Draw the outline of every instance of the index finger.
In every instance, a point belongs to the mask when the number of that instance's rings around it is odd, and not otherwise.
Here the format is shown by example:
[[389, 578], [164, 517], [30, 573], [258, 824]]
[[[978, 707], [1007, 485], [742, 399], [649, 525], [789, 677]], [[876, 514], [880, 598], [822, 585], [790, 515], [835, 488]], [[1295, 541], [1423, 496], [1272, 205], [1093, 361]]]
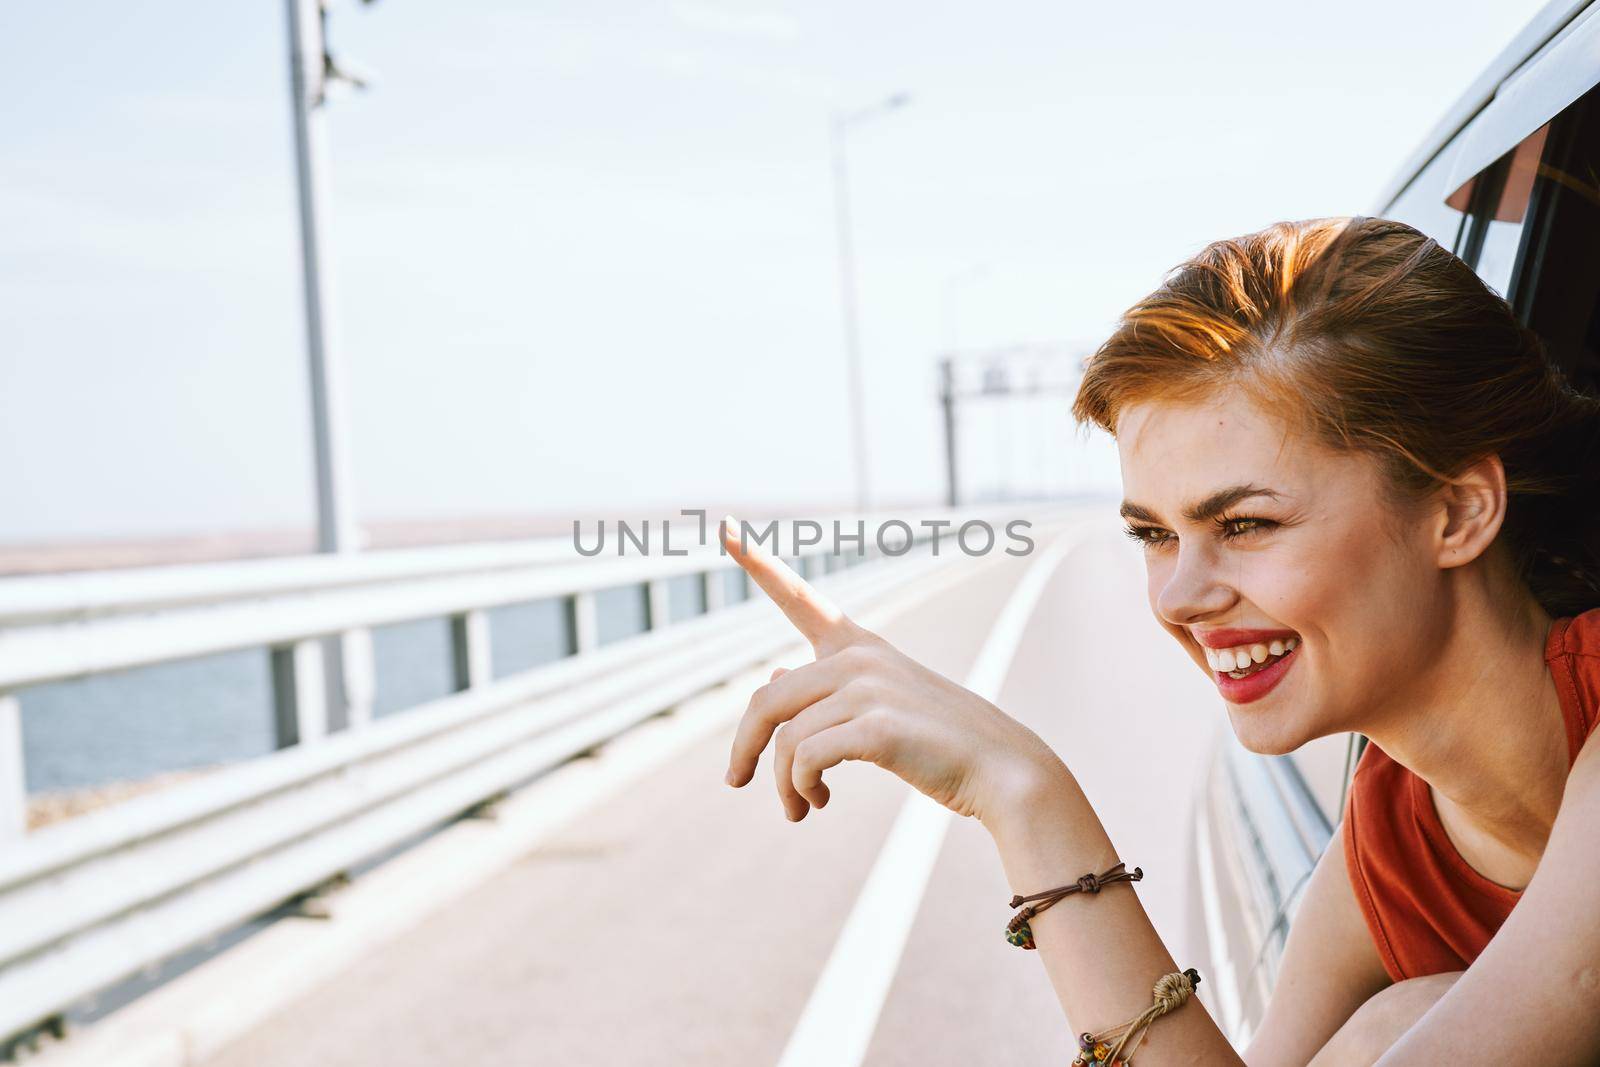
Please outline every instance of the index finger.
[[780, 559], [767, 552], [758, 544], [746, 544], [741, 536], [741, 525], [729, 515], [721, 521], [721, 540], [728, 552], [809, 642], [819, 656], [849, 644], [855, 632], [855, 627], [839, 608], [814, 588]]

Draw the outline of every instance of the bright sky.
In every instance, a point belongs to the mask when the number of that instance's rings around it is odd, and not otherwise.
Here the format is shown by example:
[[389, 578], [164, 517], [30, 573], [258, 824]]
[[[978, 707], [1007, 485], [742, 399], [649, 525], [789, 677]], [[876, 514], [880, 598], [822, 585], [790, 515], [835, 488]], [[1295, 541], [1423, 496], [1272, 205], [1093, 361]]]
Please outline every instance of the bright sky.
[[[903, 0], [709, 0], [420, 3], [334, 1], [330, 37], [336, 54], [376, 73], [375, 88], [332, 105], [332, 232], [337, 347], [345, 360], [357, 510], [362, 518], [412, 518], [714, 503], [841, 504], [853, 493], [827, 145], [827, 114], [907, 90], [911, 105], [855, 130], [850, 139], [874, 495], [900, 501], [935, 498], [943, 485], [933, 359], [953, 338], [966, 347], [1101, 337], [1119, 312], [1201, 245], [1285, 218], [1368, 212], [1380, 187], [1470, 81], [1540, 6], [1530, 0], [1464, 7], [1452, 0], [1091, 4], [1012, 0], [939, 5]], [[282, 1], [129, 3], [17, 5], [0, 44], [7, 141], [0, 194], [0, 542], [189, 532], [308, 523], [313, 505]]]

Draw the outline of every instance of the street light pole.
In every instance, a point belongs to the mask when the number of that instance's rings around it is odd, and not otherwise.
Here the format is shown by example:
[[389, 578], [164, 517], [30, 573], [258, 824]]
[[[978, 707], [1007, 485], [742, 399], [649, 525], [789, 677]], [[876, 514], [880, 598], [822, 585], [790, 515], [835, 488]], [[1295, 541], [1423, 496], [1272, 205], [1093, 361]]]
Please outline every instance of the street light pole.
[[[348, 493], [348, 459], [345, 439], [340, 367], [332, 339], [330, 287], [324, 268], [325, 219], [324, 100], [331, 67], [323, 33], [325, 12], [321, 0], [287, 0], [293, 122], [317, 506], [317, 552], [340, 554], [360, 548]], [[370, 719], [373, 693], [369, 631], [359, 630], [330, 637], [321, 644], [328, 728], [360, 726]]]
[[871, 505], [863, 372], [858, 317], [858, 301], [849, 190], [847, 135], [851, 127], [869, 119], [899, 108], [909, 102], [908, 94], [898, 93], [873, 106], [853, 113], [834, 113], [830, 123], [830, 137], [837, 237], [840, 297], [847, 366], [857, 511], [866, 512]]
[[957, 401], [955, 355], [951, 354], [944, 357], [940, 365], [940, 397], [942, 407], [945, 443], [946, 499], [947, 506], [953, 509], [959, 506], [960, 498], [959, 473], [959, 452], [957, 438]]
[[335, 354], [330, 344], [328, 283], [323, 268], [325, 174], [324, 53], [320, 0], [287, 0], [290, 32], [292, 112], [294, 130], [306, 336], [309, 370], [317, 500], [317, 551], [335, 554], [355, 548], [355, 531], [347, 494], [347, 462], [341, 425]]

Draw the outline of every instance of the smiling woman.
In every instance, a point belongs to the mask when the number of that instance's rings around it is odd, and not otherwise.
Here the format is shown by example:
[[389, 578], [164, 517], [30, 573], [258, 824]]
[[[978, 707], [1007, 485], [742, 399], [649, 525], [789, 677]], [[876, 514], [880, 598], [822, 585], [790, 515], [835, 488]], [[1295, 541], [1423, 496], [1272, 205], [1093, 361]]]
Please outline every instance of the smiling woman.
[[[1089, 363], [1075, 411], [1118, 437], [1130, 535], [1145, 546], [1151, 607], [1162, 624], [1213, 677], [1241, 744], [1258, 753], [1288, 753], [1315, 739], [1351, 730], [1370, 737], [1335, 844], [1320, 862], [1287, 948], [1278, 985], [1321, 995], [1270, 1004], [1250, 1054], [1251, 1063], [1298, 1062], [1379, 985], [1464, 972], [1482, 956], [1567, 824], [1597, 795], [1575, 763], [1598, 718], [1600, 628], [1600, 401], [1573, 390], [1508, 305], [1455, 256], [1402, 222], [1356, 218], [1285, 224], [1209, 247], [1132, 310]], [[1445, 999], [1414, 1033], [1385, 1012], [1385, 1039], [1442, 1052], [1447, 1017], [1458, 1035], [1482, 1027], [1511, 988], [1524, 988], [1561, 934], [1526, 915], [1457, 995], [1435, 978], [1429, 997], [1386, 991], [1381, 999], [1413, 1008], [1408, 1024]], [[1542, 886], [1577, 878], [1561, 860]], [[1371, 1009], [1346, 1025], [1372, 1029]], [[1567, 981], [1589, 973], [1575, 956]], [[1339, 941], [1353, 927], [1369, 936]]]
[[[1600, 809], [1600, 572], [1600, 401], [1572, 389], [1506, 303], [1454, 255], [1406, 224], [1365, 217], [1286, 223], [1208, 247], [1133, 308], [1088, 363], [1074, 412], [1116, 436], [1126, 497], [1121, 511], [1145, 558], [1151, 611], [1215, 685], [1240, 743], [1257, 753], [1288, 753], [1318, 738], [1353, 731], [1370, 737], [1341, 827], [1317, 864], [1288, 938], [1275, 993], [1243, 1061], [1251, 1064], [1479, 1062], [1513, 1033], [1552, 1034], [1538, 1049], [1541, 1063], [1589, 1063], [1600, 1050], [1599, 854], [1591, 838]], [[1020, 901], [1050, 885], [1094, 887], [1120, 859], [1071, 771], [1036, 735], [983, 699], [930, 672], [844, 617], [781, 564], [730, 539], [728, 548], [814, 644], [817, 662], [776, 677], [753, 697], [732, 748], [729, 784], [744, 786], [771, 740], [779, 791], [791, 820], [829, 802], [823, 771], [846, 759], [873, 761], [991, 832]], [[1192, 989], [1129, 889], [1025, 917], [1069, 1021], [1095, 1032], [1146, 1009], [1140, 1067], [1242, 1062], [1204, 1009], [1179, 1009]], [[1080, 1063], [1116, 1062], [1116, 1052], [1087, 1041]]]

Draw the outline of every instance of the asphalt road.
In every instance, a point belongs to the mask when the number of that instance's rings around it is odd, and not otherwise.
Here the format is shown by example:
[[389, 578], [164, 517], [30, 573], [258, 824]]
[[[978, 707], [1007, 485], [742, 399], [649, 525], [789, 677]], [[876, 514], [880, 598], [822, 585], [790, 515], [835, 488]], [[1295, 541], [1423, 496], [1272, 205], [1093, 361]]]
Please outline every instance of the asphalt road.
[[[731, 724], [588, 811], [510, 867], [227, 1046], [209, 1067], [367, 1067], [578, 1065], [585, 1067], [773, 1065], [781, 1056], [909, 789], [873, 766], [847, 764], [830, 772], [832, 804], [795, 825], [785, 820], [771, 782], [770, 756], [750, 787], [735, 791], [723, 785]], [[1223, 708], [1210, 686], [1149, 617], [1138, 553], [1113, 531], [1094, 535], [1067, 557], [1048, 587], [1022, 639], [998, 703], [1044, 736], [1073, 768], [1128, 864], [1144, 866], [1147, 878], [1134, 890], [1180, 960], [1206, 968], [1189, 870], [1190, 804]], [[956, 819], [945, 836], [863, 1062], [871, 1067], [1067, 1064], [1075, 1042], [1037, 958], [1003, 942], [1010, 892], [986, 832], [973, 820]], [[950, 677], [964, 679], [1000, 609], [1031, 561], [996, 562], [889, 622], [881, 632], [907, 652]]]

